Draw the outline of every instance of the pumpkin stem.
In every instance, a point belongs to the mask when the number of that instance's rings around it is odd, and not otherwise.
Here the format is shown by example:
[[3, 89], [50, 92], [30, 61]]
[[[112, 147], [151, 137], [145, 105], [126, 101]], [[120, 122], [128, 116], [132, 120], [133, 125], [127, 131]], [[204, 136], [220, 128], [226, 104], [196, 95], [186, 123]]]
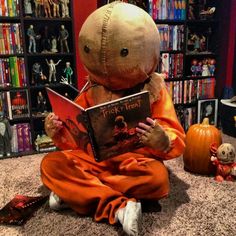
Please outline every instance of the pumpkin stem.
[[205, 117], [202, 122], [201, 124], [204, 125], [209, 125], [209, 118], [207, 118]]

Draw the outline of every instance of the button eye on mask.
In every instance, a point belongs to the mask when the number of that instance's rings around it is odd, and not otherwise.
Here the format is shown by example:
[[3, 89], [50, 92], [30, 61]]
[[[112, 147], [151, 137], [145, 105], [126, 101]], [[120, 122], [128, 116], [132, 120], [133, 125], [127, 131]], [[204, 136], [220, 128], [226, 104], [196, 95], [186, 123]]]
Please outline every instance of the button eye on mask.
[[87, 53], [87, 55], [90, 51], [90, 50], [89, 46], [85, 45], [84, 48], [85, 53]]
[[127, 48], [123, 48], [120, 52], [120, 54], [122, 57], [126, 57], [129, 53], [128, 49]]

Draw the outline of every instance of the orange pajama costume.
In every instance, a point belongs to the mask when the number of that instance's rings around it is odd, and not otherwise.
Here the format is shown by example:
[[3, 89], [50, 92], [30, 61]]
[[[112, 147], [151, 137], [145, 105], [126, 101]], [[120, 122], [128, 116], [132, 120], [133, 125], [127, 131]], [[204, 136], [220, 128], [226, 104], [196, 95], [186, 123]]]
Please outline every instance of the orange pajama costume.
[[[185, 134], [178, 120], [171, 100], [164, 86], [160, 92], [160, 98], [151, 105], [152, 114], [152, 118], [157, 120], [160, 125], [165, 129], [171, 141], [171, 149], [166, 153], [162, 152], [146, 147], [141, 148], [109, 159], [98, 163], [94, 159], [90, 144], [84, 150], [78, 147], [66, 140], [63, 134], [65, 132], [64, 127], [53, 139], [55, 143], [59, 148], [64, 150], [47, 154], [44, 158], [41, 164], [41, 175], [44, 185], [54, 192], [74, 210], [80, 214], [86, 214], [95, 213], [94, 217], [97, 222], [106, 219], [112, 224], [116, 223], [115, 214], [118, 209], [125, 207], [127, 201], [138, 201], [144, 199], [148, 199], [157, 200], [167, 196], [169, 192], [169, 185], [168, 172], [162, 160], [172, 159], [181, 155], [185, 146], [184, 140]], [[89, 90], [80, 95], [75, 101], [83, 107], [89, 107], [96, 104]]]

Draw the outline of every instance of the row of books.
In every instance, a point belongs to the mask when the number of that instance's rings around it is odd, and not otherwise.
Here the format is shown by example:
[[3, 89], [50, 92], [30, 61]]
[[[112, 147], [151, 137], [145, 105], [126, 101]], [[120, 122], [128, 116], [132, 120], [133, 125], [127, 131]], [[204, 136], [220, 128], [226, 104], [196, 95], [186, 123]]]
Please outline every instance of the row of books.
[[21, 24], [19, 23], [0, 23], [0, 54], [19, 54], [23, 53], [23, 49]]
[[184, 41], [184, 26], [182, 25], [157, 25], [158, 31], [159, 29], [160, 39], [160, 49], [161, 51], [174, 50], [181, 50], [183, 49]]
[[184, 89], [183, 93], [184, 93], [183, 103], [189, 103], [196, 102], [198, 98], [199, 99], [203, 99], [212, 98], [214, 97], [215, 86], [215, 82], [216, 84], [215, 78], [206, 78], [208, 79], [196, 80], [185, 80], [184, 83]]
[[208, 79], [196, 80], [175, 81], [170, 81], [166, 83], [166, 87], [169, 93], [172, 98], [174, 104], [181, 104], [181, 103], [185, 104], [195, 102], [199, 99], [203, 99], [212, 98], [214, 97], [215, 83], [215, 78], [206, 78]]
[[28, 123], [19, 123], [11, 126], [12, 133], [12, 137], [11, 142], [12, 153], [26, 152], [31, 151], [33, 150], [32, 146], [31, 135], [30, 124]]
[[149, 0], [148, 8], [149, 13], [155, 21], [156, 20], [167, 20], [165, 19], [174, 20], [185, 20], [186, 18], [186, 0]]
[[26, 79], [25, 62], [23, 57], [19, 57], [13, 56], [12, 57], [6, 58], [0, 58], [0, 87], [6, 87], [10, 86], [15, 87], [23, 87], [27, 85]]
[[1, 107], [1, 114], [2, 112], [4, 116], [11, 120], [15, 119], [24, 118], [30, 117], [29, 103], [28, 92], [26, 89], [21, 89], [23, 90], [13, 90], [1, 92], [0, 97], [1, 103], [0, 101]]
[[158, 67], [162, 70], [160, 72], [165, 74], [166, 76], [166, 78], [179, 78], [183, 76], [183, 54], [178, 54], [162, 53], [161, 56], [161, 65]]
[[19, 8], [20, 10], [19, 4], [19, 0], [0, 0], [0, 16], [9, 17], [14, 17], [19, 16]]

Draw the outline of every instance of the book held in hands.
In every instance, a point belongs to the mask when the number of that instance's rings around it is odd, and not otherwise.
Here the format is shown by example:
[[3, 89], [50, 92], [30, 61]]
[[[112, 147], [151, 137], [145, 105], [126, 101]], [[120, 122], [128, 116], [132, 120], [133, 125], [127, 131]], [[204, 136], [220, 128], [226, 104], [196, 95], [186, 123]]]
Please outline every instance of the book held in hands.
[[75, 141], [80, 149], [86, 134], [87, 139], [91, 144], [95, 160], [98, 161], [102, 161], [117, 155], [142, 147], [136, 132], [136, 128], [139, 122], [146, 122], [146, 118], [150, 116], [151, 113], [150, 108], [149, 93], [146, 91], [141, 92], [87, 108], [84, 108], [51, 89], [50, 88], [46, 88], [53, 112], [57, 115], [72, 135]]

